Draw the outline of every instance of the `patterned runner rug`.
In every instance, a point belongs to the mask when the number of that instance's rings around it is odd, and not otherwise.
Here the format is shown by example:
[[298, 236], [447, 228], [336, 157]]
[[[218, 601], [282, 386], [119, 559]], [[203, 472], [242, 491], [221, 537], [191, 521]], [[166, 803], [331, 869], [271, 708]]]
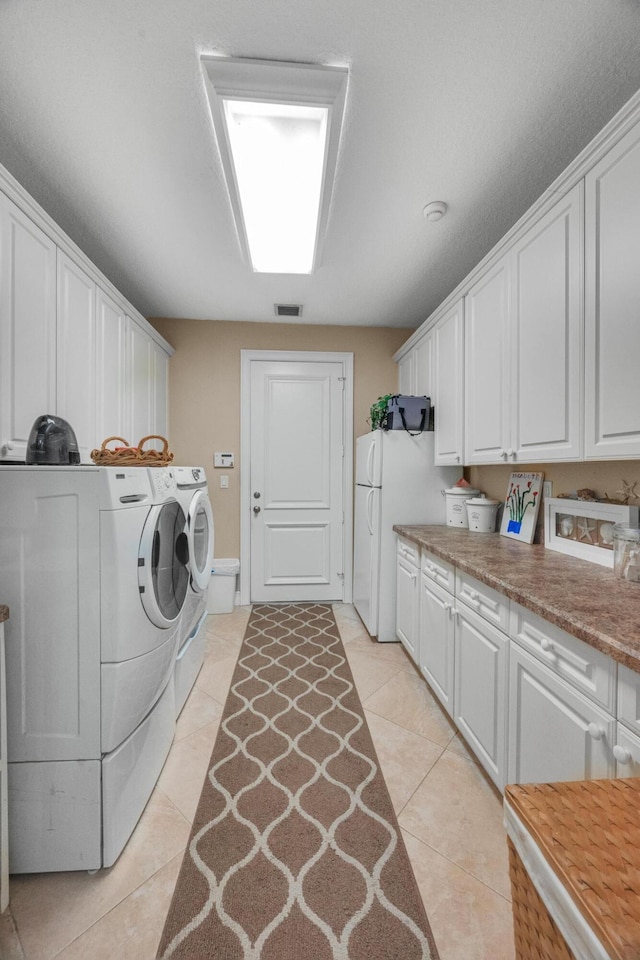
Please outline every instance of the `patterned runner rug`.
[[355, 688], [331, 607], [325, 604], [254, 605], [247, 628], [188, 844], [160, 944], [157, 957], [232, 960], [437, 960], [437, 951]]

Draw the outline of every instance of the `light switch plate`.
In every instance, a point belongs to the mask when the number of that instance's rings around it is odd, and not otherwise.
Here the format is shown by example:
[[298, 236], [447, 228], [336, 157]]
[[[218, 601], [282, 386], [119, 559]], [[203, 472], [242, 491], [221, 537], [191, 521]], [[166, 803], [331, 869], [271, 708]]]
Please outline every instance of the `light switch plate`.
[[547, 499], [553, 496], [553, 481], [543, 481], [543, 498]]

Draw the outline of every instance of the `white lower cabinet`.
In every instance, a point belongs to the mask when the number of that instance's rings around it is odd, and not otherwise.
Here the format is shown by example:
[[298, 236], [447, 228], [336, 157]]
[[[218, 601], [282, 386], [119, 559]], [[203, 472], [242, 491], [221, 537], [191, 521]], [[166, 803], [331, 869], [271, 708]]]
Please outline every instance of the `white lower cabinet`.
[[[507, 783], [552, 782], [640, 775], [640, 673], [616, 663], [610, 657], [531, 612], [429, 552], [422, 551], [419, 584], [418, 662], [420, 671], [499, 790]], [[408, 613], [415, 583], [411, 578], [402, 611], [403, 625], [397, 634], [410, 649], [403, 635], [416, 628]], [[409, 572], [406, 560], [398, 562], [404, 577]]]
[[613, 717], [581, 694], [512, 640], [510, 654], [510, 689], [508, 782], [518, 783], [566, 781], [612, 777], [615, 773], [613, 751], [617, 726]]
[[454, 652], [454, 596], [423, 573], [421, 578], [420, 591], [419, 664], [421, 672], [449, 715], [453, 716]]
[[396, 626], [396, 634], [414, 662], [418, 662], [419, 603], [419, 549], [412, 544], [398, 537], [397, 556]]
[[508, 637], [462, 603], [456, 602], [455, 649], [454, 719], [465, 739], [475, 752], [487, 772], [500, 790], [505, 783], [506, 751], [505, 726], [506, 726]]
[[616, 743], [613, 749], [614, 756], [616, 763], [616, 776], [620, 778], [633, 777], [640, 776], [640, 738], [632, 734], [620, 723], [617, 723]]

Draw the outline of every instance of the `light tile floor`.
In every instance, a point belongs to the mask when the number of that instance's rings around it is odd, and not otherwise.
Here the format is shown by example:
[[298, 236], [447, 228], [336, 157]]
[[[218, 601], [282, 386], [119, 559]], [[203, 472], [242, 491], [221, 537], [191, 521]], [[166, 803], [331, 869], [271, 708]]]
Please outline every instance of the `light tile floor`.
[[[352, 670], [442, 960], [513, 960], [514, 954], [506, 849], [500, 797], [475, 761], [399, 644], [379, 644], [370, 640], [352, 605], [336, 604], [334, 610]], [[228, 688], [249, 613], [248, 607], [207, 619], [207, 658], [179, 720], [174, 743], [149, 804], [117, 864], [92, 876], [79, 872], [11, 877], [11, 906], [0, 918], [0, 959], [14, 960], [153, 960], [208, 764]]]

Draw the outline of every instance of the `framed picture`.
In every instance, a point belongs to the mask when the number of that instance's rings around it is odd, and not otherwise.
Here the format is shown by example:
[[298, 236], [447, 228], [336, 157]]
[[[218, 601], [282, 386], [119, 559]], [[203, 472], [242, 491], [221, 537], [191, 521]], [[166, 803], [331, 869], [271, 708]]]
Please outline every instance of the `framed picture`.
[[614, 564], [613, 547], [613, 525], [618, 524], [634, 527], [638, 526], [640, 512], [638, 507], [597, 501], [585, 501], [567, 498], [546, 498], [545, 503], [545, 547], [613, 568]]
[[522, 473], [511, 474], [503, 511], [500, 533], [505, 536], [509, 537], [528, 543], [532, 543], [540, 504], [543, 477], [542, 473]]

